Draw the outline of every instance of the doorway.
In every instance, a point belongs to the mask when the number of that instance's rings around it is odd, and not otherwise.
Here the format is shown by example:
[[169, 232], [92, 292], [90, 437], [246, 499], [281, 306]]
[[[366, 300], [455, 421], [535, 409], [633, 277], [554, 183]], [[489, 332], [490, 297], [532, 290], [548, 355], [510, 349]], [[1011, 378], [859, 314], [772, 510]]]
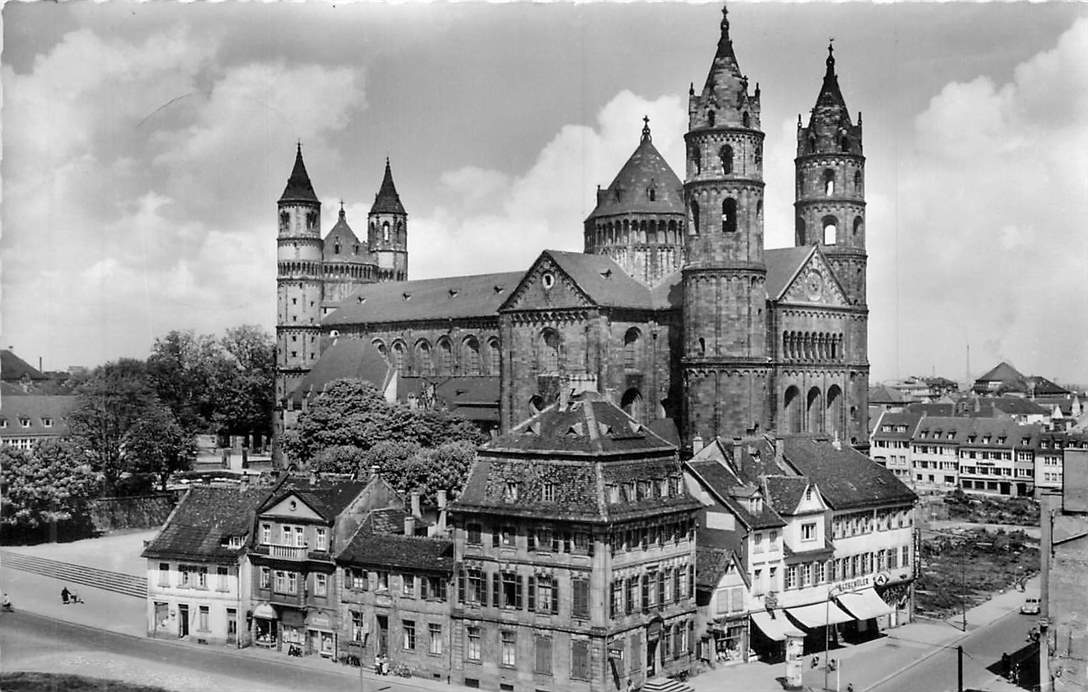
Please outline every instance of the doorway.
[[384, 615], [378, 615], [377, 618], [378, 631], [377, 654], [383, 656], [388, 654], [388, 618]]
[[235, 643], [237, 640], [237, 610], [233, 608], [228, 608], [226, 612], [227, 614], [227, 624], [226, 643]]
[[189, 610], [188, 605], [179, 604], [178, 609], [178, 638], [186, 638], [189, 634]]
[[646, 660], [646, 677], [650, 678], [655, 676], [657, 671], [657, 650], [659, 638], [647, 639]]

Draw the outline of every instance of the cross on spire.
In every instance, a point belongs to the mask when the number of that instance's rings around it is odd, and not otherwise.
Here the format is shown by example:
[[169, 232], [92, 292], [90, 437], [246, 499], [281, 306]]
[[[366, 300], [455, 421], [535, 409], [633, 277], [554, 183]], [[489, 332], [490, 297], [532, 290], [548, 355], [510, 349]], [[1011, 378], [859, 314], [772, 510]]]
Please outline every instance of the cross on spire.
[[642, 136], [641, 141], [646, 142], [651, 141], [651, 132], [649, 126], [649, 119], [648, 115], [644, 115], [643, 119], [644, 125], [642, 132]]
[[826, 63], [827, 67], [829, 73], [833, 73], [835, 61], [833, 53], [834, 49], [833, 44], [835, 38], [830, 36], [828, 46], [828, 55], [826, 59]]

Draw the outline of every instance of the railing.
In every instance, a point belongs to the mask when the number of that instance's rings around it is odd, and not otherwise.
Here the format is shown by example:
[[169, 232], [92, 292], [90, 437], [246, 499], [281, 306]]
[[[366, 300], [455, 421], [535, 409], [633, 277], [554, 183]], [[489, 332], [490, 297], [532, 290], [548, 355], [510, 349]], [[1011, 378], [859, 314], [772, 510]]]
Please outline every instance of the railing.
[[273, 545], [268, 546], [270, 556], [277, 558], [297, 560], [304, 560], [308, 558], [309, 548], [305, 546], [298, 547], [294, 546]]

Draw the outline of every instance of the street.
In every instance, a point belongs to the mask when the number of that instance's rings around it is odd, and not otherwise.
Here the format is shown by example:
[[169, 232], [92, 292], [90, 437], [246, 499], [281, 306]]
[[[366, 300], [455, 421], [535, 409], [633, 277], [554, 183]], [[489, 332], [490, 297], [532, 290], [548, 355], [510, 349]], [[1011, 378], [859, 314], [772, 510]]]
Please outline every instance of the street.
[[[302, 690], [319, 689], [334, 692], [358, 692], [360, 685], [356, 670], [317, 660], [314, 666], [282, 663], [215, 649], [203, 650], [150, 639], [138, 638], [56, 621], [29, 613], [18, 612], [0, 615], [0, 648], [3, 652], [3, 672], [31, 670], [84, 675], [159, 686], [180, 692], [205, 692], [209, 689], [241, 689], [266, 692], [298, 692]], [[420, 689], [409, 682], [391, 678], [378, 681], [368, 678], [365, 692], [416, 692]]]

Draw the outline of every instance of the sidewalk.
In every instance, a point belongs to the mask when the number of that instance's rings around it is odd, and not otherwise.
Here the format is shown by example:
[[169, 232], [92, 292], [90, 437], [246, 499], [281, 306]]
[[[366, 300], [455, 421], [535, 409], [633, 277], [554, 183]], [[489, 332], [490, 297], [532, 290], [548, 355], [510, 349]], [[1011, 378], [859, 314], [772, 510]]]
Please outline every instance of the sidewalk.
[[[854, 684], [856, 692], [863, 692], [924, 662], [932, 656], [978, 629], [989, 625], [1010, 613], [1017, 612], [1025, 594], [1012, 588], [967, 611], [967, 632], [962, 631], [960, 615], [945, 621], [920, 620], [887, 631], [885, 637], [856, 645], [847, 645], [833, 651], [833, 657], [839, 660], [844, 671], [853, 671], [842, 683], [845, 689], [847, 679]], [[688, 684], [697, 692], [719, 692], [723, 690], [743, 690], [747, 692], [782, 692], [786, 664], [755, 662], [707, 670], [689, 679]], [[804, 671], [805, 689], [820, 690], [823, 682], [823, 671], [809, 668]], [[861, 665], [862, 660], [872, 666], [873, 661], [880, 661], [879, 673], [866, 675]], [[1001, 690], [1018, 689], [995, 677], [995, 683], [988, 689]], [[1028, 581], [1028, 590], [1038, 589], [1038, 576]], [[835, 678], [832, 672], [830, 681], [833, 686]], [[851, 661], [858, 661], [859, 665], [852, 665]]]

